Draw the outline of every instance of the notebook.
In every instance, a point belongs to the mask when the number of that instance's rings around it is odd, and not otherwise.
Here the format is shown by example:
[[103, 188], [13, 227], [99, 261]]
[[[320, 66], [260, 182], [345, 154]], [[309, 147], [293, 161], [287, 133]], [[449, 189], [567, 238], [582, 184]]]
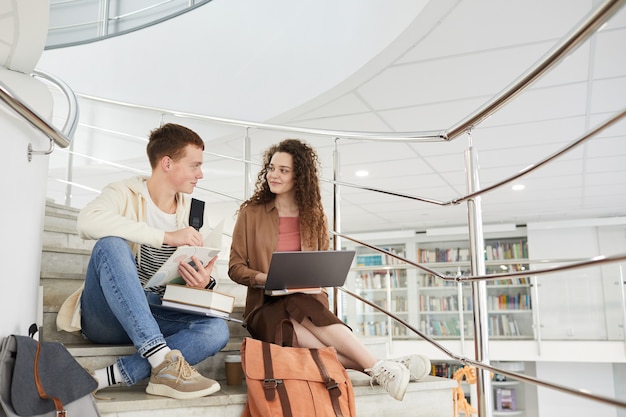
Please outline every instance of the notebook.
[[271, 259], [267, 280], [264, 288], [266, 294], [271, 295], [288, 294], [294, 292], [320, 292], [322, 287], [335, 287], [344, 285], [348, 273], [355, 255], [355, 250], [345, 250], [343, 251], [308, 251], [274, 252]]

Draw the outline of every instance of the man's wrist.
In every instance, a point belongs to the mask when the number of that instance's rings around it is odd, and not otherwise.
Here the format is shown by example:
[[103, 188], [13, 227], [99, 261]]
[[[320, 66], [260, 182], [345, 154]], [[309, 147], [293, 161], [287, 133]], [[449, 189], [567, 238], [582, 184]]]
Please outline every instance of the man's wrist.
[[216, 284], [216, 280], [211, 275], [210, 278], [209, 282], [205, 287], [205, 289], [212, 289], [214, 288]]

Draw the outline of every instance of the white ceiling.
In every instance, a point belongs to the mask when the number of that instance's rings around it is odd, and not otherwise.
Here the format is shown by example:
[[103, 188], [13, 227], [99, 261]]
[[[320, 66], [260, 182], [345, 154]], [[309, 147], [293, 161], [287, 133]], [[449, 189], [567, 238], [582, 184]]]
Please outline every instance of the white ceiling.
[[[537, 62], [594, 8], [594, 0], [528, 1], [430, 1], [387, 46], [374, 54], [368, 61], [324, 91], [267, 121], [275, 124], [349, 131], [404, 132], [448, 129], [473, 112]], [[472, 130], [472, 143], [480, 158], [480, 185], [484, 188], [535, 163], [577, 139], [603, 121], [626, 108], [626, 7], [547, 75], [497, 113]], [[527, 186], [517, 193], [507, 186], [482, 196], [484, 224], [517, 223], [598, 217], [626, 216], [626, 120], [621, 121], [565, 156], [517, 181]], [[467, 194], [463, 154], [470, 143], [466, 134], [448, 143], [407, 143], [340, 140], [341, 181], [446, 202]], [[466, 205], [442, 206], [341, 186], [342, 227], [343, 231], [420, 230], [436, 227], [464, 225], [467, 221]], [[205, 167], [205, 186], [232, 195], [242, 195], [243, 182], [239, 166], [207, 155]], [[207, 150], [240, 157], [242, 130], [219, 129], [188, 121], [207, 141]], [[298, 134], [315, 145], [320, 154], [325, 178], [332, 178], [332, 141], [310, 135]], [[261, 151], [286, 133], [251, 131], [253, 159], [258, 160]], [[116, 177], [108, 168], [100, 171], [77, 171], [75, 180], [88, 181], [94, 189]], [[82, 126], [98, 124], [97, 113], [89, 113], [89, 100], [82, 102], [89, 119], [81, 119]], [[143, 153], [133, 158], [112, 149], [125, 164], [141, 164]], [[324, 181], [325, 201], [330, 212], [331, 185]], [[52, 161], [50, 175], [65, 175]], [[356, 170], [368, 170], [369, 177], [356, 178]], [[202, 69], [180, 69], [190, 75]], [[80, 191], [76, 190], [75, 200], [81, 205]], [[253, 90], [237, 100], [247, 101]], [[53, 65], [52, 72], [63, 77]], [[135, 135], [146, 137], [143, 129]], [[199, 109], [193, 112], [212, 115]]]
[[[485, 0], [455, 3], [431, 2], [396, 41], [385, 63], [375, 62], [335, 89], [274, 121], [294, 125], [332, 129], [386, 131], [396, 132], [447, 129], [470, 114], [523, 73], [538, 60], [592, 10], [593, 1], [507, 2]], [[542, 80], [472, 131], [472, 142], [479, 155], [481, 187], [486, 187], [514, 174], [556, 151], [615, 113], [626, 109], [626, 9], [622, 9], [599, 33], [586, 42]], [[525, 191], [515, 192], [508, 186], [484, 195], [482, 199], [484, 223], [524, 223], [587, 217], [626, 216], [626, 119], [616, 125], [558, 160], [517, 181], [526, 185]], [[342, 156], [344, 181], [448, 202], [467, 193], [464, 169], [464, 151], [468, 145], [467, 137], [460, 137], [452, 143], [406, 144], [370, 143], [346, 144]], [[437, 226], [466, 224], [466, 207], [445, 207], [348, 189], [342, 192], [344, 228], [350, 230], [405, 228], [420, 230]], [[358, 168], [370, 171], [370, 177], [359, 180], [353, 175]]]

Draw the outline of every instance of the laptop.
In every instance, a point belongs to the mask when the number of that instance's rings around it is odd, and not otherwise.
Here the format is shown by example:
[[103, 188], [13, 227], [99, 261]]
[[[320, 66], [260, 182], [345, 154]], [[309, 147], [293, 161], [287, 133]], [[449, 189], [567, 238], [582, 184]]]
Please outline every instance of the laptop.
[[308, 251], [274, 252], [271, 259], [267, 280], [264, 288], [267, 295], [282, 295], [297, 292], [307, 292], [311, 293], [320, 292], [322, 287], [336, 287], [344, 285], [355, 254], [355, 250], [332, 251]]

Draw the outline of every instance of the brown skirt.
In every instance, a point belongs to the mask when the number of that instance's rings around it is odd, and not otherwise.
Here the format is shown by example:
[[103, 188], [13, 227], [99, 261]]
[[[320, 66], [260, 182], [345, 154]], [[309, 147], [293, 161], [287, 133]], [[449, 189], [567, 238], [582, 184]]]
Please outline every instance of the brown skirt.
[[321, 327], [333, 324], [345, 324], [329, 309], [328, 300], [312, 294], [292, 294], [278, 297], [267, 297], [264, 305], [250, 313], [246, 321], [246, 327], [253, 338], [272, 343], [282, 344], [288, 346], [293, 346], [293, 328], [289, 326], [281, 326], [282, 321], [292, 319], [301, 324], [307, 317], [315, 326]]

